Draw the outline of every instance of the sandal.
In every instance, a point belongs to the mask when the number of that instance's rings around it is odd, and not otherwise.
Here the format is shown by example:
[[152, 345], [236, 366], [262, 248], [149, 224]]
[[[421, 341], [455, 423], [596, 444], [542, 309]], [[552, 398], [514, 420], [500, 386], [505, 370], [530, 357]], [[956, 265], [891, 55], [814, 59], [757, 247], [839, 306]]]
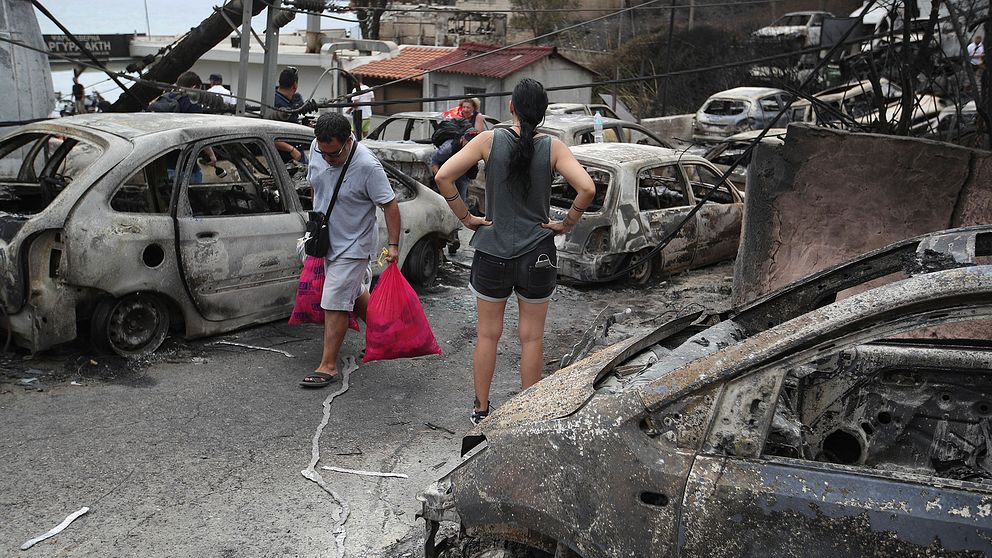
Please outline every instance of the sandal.
[[477, 398], [474, 401], [474, 405], [472, 414], [470, 415], [470, 419], [473, 425], [477, 425], [482, 422], [485, 418], [489, 416], [491, 404], [491, 402], [487, 400], [487, 408], [484, 410], [479, 410], [478, 408], [480, 404]]
[[340, 374], [330, 374], [322, 372], [313, 372], [300, 381], [300, 386], [310, 388], [317, 388], [324, 387], [333, 383], [340, 381]]

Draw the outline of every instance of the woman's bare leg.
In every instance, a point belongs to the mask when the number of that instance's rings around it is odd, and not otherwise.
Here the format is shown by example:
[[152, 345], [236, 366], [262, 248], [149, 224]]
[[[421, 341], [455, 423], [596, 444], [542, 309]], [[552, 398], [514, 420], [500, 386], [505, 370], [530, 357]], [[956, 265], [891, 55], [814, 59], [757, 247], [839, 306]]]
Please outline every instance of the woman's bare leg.
[[477, 336], [474, 357], [474, 379], [475, 395], [479, 405], [478, 410], [488, 410], [489, 393], [495, 369], [497, 346], [502, 333], [506, 301], [500, 302], [489, 302], [477, 298]]
[[522, 390], [540, 381], [544, 363], [543, 338], [546, 318], [549, 306], [548, 302], [535, 304], [519, 301], [519, 336], [521, 347], [521, 360], [520, 369]]

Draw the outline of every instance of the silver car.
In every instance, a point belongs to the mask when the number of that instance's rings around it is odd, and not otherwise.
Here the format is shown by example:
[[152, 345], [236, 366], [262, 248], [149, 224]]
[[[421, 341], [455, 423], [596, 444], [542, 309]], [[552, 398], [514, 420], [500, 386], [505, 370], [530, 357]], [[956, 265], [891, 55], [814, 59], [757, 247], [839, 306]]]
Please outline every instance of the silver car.
[[[617, 271], [636, 264], [628, 279], [637, 284], [646, 283], [658, 271], [672, 272], [699, 267], [734, 257], [738, 247], [743, 209], [743, 196], [726, 181], [719, 181], [721, 173], [702, 157], [660, 147], [622, 144], [595, 144], [571, 147], [572, 151], [596, 183], [596, 195], [584, 217], [569, 234], [557, 237], [560, 274], [580, 282], [596, 282], [614, 279]], [[560, 176], [553, 182], [551, 197], [552, 219], [563, 219], [577, 192]], [[648, 259], [648, 255], [669, 231], [689, 213], [696, 201], [714, 189], [713, 196], [660, 253]]]
[[695, 114], [692, 125], [692, 138], [696, 143], [718, 142], [732, 135], [751, 130], [762, 129], [771, 122], [772, 126], [784, 127], [789, 120], [788, 113], [777, 118], [778, 114], [788, 101], [789, 94], [779, 89], [756, 87], [739, 87], [712, 95]]
[[[307, 127], [273, 121], [209, 115], [143, 113], [135, 114], [95, 114], [34, 123], [18, 129], [0, 141], [0, 306], [6, 319], [0, 328], [10, 331], [16, 343], [35, 352], [76, 338], [82, 324], [98, 347], [123, 355], [141, 355], [155, 350], [173, 327], [189, 337], [212, 335], [248, 325], [287, 317], [292, 309], [301, 265], [295, 243], [302, 236], [311, 197], [305, 167], [283, 162], [273, 142], [283, 140], [308, 151], [314, 133]], [[460, 227], [440, 196], [389, 166], [385, 167], [398, 198], [403, 223], [400, 263], [410, 277], [428, 281], [440, 260], [440, 247]], [[216, 168], [201, 162], [210, 149], [218, 161]], [[379, 211], [380, 243], [385, 247], [384, 221]]]

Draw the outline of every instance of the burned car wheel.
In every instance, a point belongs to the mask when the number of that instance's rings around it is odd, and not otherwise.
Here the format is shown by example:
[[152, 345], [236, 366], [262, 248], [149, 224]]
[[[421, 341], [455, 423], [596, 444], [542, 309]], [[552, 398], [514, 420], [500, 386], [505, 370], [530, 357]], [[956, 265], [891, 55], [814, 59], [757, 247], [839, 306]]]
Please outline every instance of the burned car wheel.
[[169, 330], [170, 320], [168, 309], [163, 301], [155, 295], [136, 293], [117, 299], [103, 299], [95, 308], [91, 321], [91, 339], [96, 348], [127, 357], [143, 356], [154, 352], [164, 340]]
[[442, 258], [440, 246], [433, 238], [422, 238], [411, 250], [407, 257], [402, 270], [405, 277], [410, 281], [418, 286], [425, 287], [432, 285], [436, 279]]
[[644, 285], [648, 283], [653, 275], [653, 259], [648, 259], [651, 249], [646, 248], [636, 253], [631, 255], [627, 261], [627, 266], [636, 266], [628, 274], [628, 281], [636, 285]]

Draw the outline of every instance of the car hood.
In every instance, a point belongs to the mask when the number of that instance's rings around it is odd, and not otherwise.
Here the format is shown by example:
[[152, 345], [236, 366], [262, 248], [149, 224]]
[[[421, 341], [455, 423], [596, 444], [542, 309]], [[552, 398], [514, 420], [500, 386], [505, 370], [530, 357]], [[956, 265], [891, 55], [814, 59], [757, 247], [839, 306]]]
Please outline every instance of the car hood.
[[486, 433], [527, 424], [554, 420], [573, 414], [584, 406], [595, 393], [594, 383], [601, 371], [622, 360], [628, 349], [635, 345], [641, 339], [636, 337], [610, 346], [558, 371], [522, 392], [498, 408], [472, 432], [479, 433]]

